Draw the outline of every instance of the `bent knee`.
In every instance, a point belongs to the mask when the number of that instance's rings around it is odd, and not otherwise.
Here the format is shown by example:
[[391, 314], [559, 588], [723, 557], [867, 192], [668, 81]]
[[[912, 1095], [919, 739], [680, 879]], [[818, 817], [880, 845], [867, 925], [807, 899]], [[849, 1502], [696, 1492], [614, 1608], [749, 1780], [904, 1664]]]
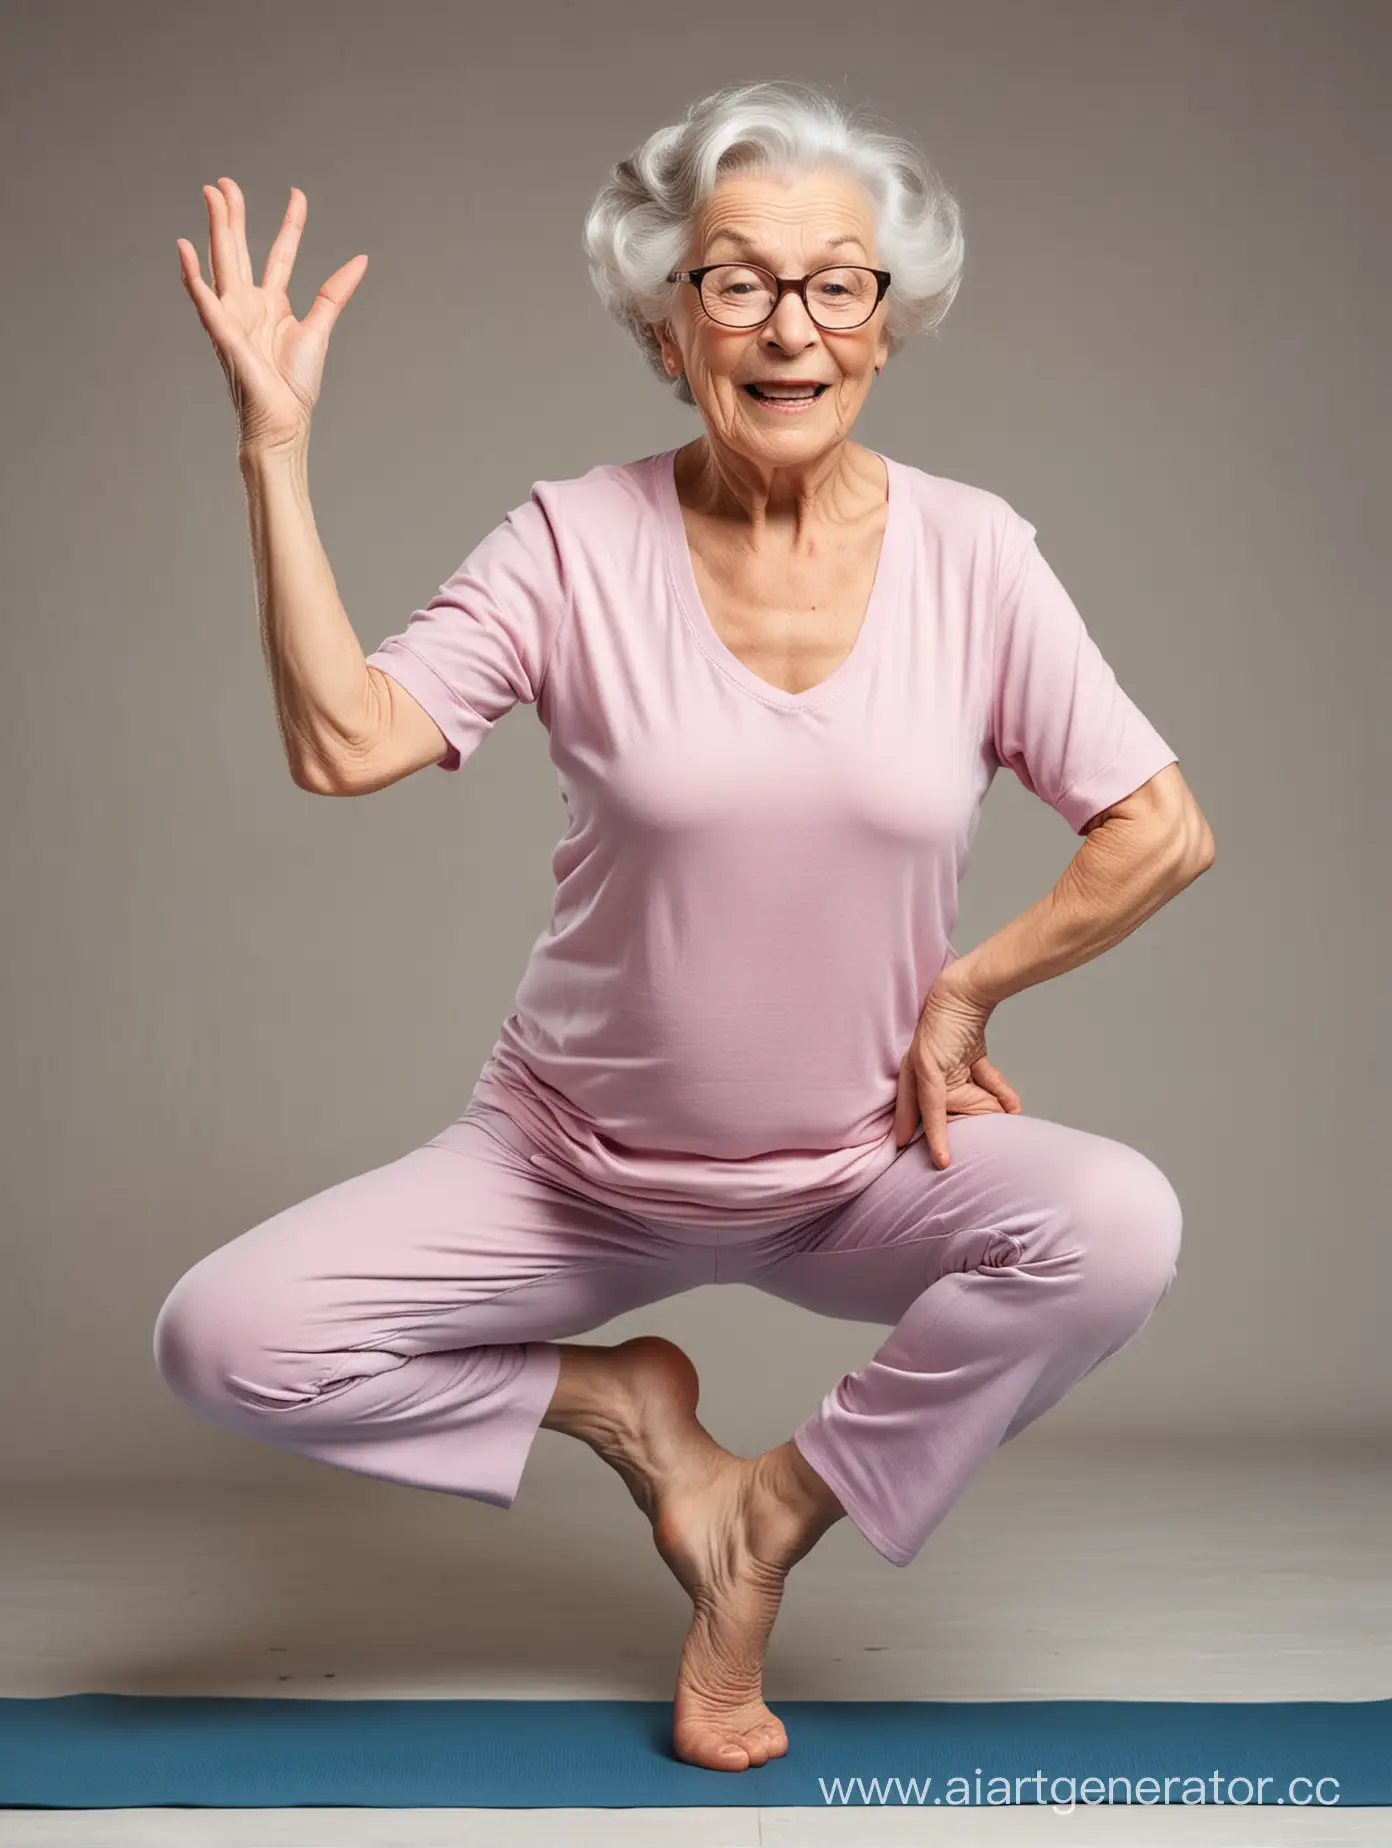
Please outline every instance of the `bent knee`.
[[[247, 1383], [264, 1375], [270, 1350], [267, 1332], [269, 1318], [259, 1318], [248, 1306], [233, 1278], [214, 1252], [183, 1275], [168, 1294], [157, 1315], [153, 1332], [153, 1355], [157, 1369], [177, 1398], [192, 1408], [211, 1416], [248, 1410]], [[298, 1399], [299, 1393], [285, 1393], [286, 1400]]]
[[1088, 1252], [1085, 1264], [1096, 1294], [1153, 1308], [1174, 1281], [1182, 1239], [1183, 1211], [1177, 1192], [1163, 1170], [1149, 1157], [1127, 1145], [1110, 1140], [1107, 1153], [1093, 1164], [1076, 1208], [1076, 1223]]
[[182, 1276], [167, 1295], [157, 1315], [153, 1332], [153, 1356], [157, 1369], [171, 1390], [182, 1400], [202, 1401], [216, 1393], [224, 1324], [219, 1305], [220, 1292], [210, 1283], [200, 1263]]
[[1176, 1275], [1183, 1228], [1182, 1207], [1173, 1184], [1155, 1162], [1135, 1148], [1106, 1137], [1089, 1135], [1081, 1157], [1076, 1147], [1065, 1171], [1054, 1176], [1048, 1230], [1040, 1246], [1042, 1257], [1069, 1273], [1076, 1287], [1072, 1294], [1083, 1315], [1124, 1321], [1148, 1314], [1171, 1287]]

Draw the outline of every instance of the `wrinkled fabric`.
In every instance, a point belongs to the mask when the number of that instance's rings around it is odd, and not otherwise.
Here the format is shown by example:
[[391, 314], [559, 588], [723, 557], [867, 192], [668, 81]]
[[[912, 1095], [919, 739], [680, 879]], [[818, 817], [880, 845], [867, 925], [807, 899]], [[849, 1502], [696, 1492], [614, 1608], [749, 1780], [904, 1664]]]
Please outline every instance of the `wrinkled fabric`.
[[[199, 1260], [174, 1286], [155, 1321], [154, 1359], [170, 1388], [187, 1407], [222, 1427], [329, 1464], [393, 1482], [510, 1506], [560, 1371], [559, 1341], [595, 1329], [620, 1314], [701, 1284], [747, 1284], [824, 1315], [892, 1326], [867, 1363], [836, 1382], [791, 1436], [868, 1541], [890, 1563], [908, 1565], [985, 1459], [1142, 1328], [1174, 1279], [1183, 1221], [1175, 1191], [1154, 1162], [1122, 1142], [1037, 1117], [995, 1114], [949, 1120], [950, 1166], [936, 1169], [920, 1137], [851, 1200], [774, 1230], [728, 1222], [678, 1226], [643, 1220], [537, 1171], [534, 1145], [507, 1115], [479, 1105], [426, 1145], [294, 1204]], [[748, 1357], [750, 1391], [767, 1362]]]
[[[568, 822], [553, 855], [554, 907], [473, 1091], [528, 1133], [539, 1172], [660, 1223], [767, 1226], [849, 1199], [891, 1166], [898, 1074], [928, 991], [953, 951], [959, 887], [984, 796], [1002, 763], [1078, 832], [1091, 817], [1177, 757], [1120, 685], [1035, 541], [1035, 527], [998, 495], [886, 458], [887, 521], [870, 603], [851, 653], [819, 686], [793, 696], [760, 679], [721, 640], [702, 605], [675, 487], [673, 450], [542, 483], [483, 538], [433, 599], [367, 657], [431, 713], [448, 744], [438, 766], [458, 771], [512, 706], [532, 703], [546, 729]], [[444, 834], [442, 856], [468, 851]]]

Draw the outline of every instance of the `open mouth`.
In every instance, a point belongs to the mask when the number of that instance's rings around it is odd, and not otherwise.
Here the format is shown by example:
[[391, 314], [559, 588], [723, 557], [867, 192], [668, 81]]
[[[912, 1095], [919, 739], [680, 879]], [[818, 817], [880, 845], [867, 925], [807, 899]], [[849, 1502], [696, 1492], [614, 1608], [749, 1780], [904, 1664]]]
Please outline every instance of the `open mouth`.
[[743, 387], [750, 396], [761, 402], [773, 404], [807, 404], [815, 401], [830, 387], [825, 383], [793, 390], [764, 391], [757, 384], [749, 383]]

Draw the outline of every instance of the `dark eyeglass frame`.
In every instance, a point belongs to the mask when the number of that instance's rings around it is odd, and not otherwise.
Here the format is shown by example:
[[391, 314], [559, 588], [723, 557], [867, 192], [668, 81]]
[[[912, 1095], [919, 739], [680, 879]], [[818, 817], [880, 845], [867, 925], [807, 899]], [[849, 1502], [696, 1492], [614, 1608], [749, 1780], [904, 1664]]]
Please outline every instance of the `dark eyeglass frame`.
[[[667, 280], [671, 282], [688, 281], [695, 287], [702, 310], [714, 324], [735, 331], [752, 331], [766, 324], [776, 313], [785, 292], [792, 291], [798, 294], [809, 317], [820, 330], [832, 332], [853, 331], [863, 326], [873, 317], [891, 282], [891, 272], [863, 264], [836, 263], [824, 265], [800, 278], [780, 278], [763, 266], [731, 259], [693, 269], [669, 273]], [[721, 321], [711, 313], [705, 302], [702, 286], [705, 276], [716, 269], [726, 267], [748, 268], [769, 277], [775, 285], [775, 299], [767, 314], [759, 322], [735, 324]], [[855, 268], [867, 271], [875, 277], [878, 286], [875, 301], [861, 322], [826, 328], [813, 312], [807, 300], [806, 287], [812, 279], [826, 270]]]

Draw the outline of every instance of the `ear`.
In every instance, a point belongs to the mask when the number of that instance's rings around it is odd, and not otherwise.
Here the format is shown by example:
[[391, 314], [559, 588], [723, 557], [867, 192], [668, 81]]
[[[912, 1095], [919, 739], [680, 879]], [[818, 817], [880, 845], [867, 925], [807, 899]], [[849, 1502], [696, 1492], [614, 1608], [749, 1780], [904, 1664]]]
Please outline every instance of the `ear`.
[[672, 337], [669, 322], [650, 323], [658, 342], [664, 367], [672, 378], [678, 377], [683, 369], [683, 361], [679, 346]]

